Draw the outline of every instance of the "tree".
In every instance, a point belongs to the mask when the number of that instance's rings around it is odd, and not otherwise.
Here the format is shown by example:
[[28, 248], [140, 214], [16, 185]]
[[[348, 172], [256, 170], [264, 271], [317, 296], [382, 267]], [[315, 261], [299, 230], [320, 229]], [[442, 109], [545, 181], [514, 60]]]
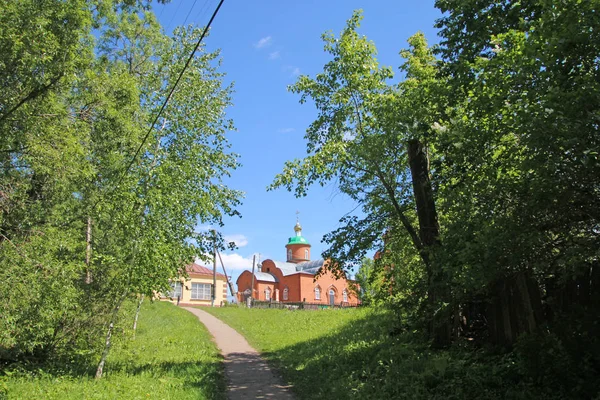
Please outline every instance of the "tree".
[[558, 4], [542, 2], [480, 2], [476, 5], [460, 1], [438, 1], [437, 6], [446, 14], [438, 23], [444, 39], [440, 51], [451, 87], [452, 106], [439, 148], [445, 156], [440, 175], [440, 195], [447, 220], [447, 262], [455, 268], [455, 276], [468, 276], [469, 280], [455, 279], [453, 284], [472, 296], [478, 293], [487, 298], [491, 335], [496, 342], [511, 345], [521, 333], [534, 331], [545, 321], [540, 294], [550, 314], [572, 309], [570, 305], [579, 304], [591, 311], [592, 298], [598, 298], [597, 270], [599, 241], [598, 231], [600, 191], [597, 178], [600, 174], [598, 122], [598, 30], [600, 26], [595, 2], [566, 2]]
[[431, 332], [437, 345], [446, 345], [450, 338], [445, 315], [439, 308], [448, 300], [442, 271], [433, 256], [440, 242], [434, 195], [430, 179], [429, 160], [429, 143], [434, 133], [431, 127], [439, 116], [432, 99], [439, 85], [435, 77], [436, 71], [435, 60], [421, 33], [409, 39], [410, 49], [401, 53], [407, 60], [401, 69], [406, 72], [406, 79], [395, 87], [386, 82], [393, 77], [391, 68], [379, 66], [375, 58], [376, 52], [374, 44], [356, 32], [362, 17], [360, 12], [355, 12], [338, 39], [330, 33], [323, 35], [326, 50], [334, 57], [314, 79], [302, 75], [289, 90], [302, 94], [301, 103], [311, 97], [320, 113], [309, 127], [306, 134], [308, 155], [304, 160], [296, 160], [286, 163], [282, 174], [278, 175], [270, 188], [283, 186], [295, 191], [297, 196], [305, 195], [309, 185], [315, 182], [322, 184], [333, 179], [337, 180], [340, 191], [359, 203], [366, 216], [362, 220], [355, 216], [344, 217], [341, 221], [346, 225], [324, 237], [331, 246], [323, 255], [336, 261], [330, 264], [336, 273], [348, 262], [358, 262], [363, 258], [367, 249], [380, 245], [382, 232], [392, 226], [400, 226], [420, 256], [428, 278], [428, 295], [432, 317]]
[[[122, 323], [124, 301], [139, 295], [153, 295], [168, 288], [169, 279], [178, 276], [195, 257], [208, 253], [214, 238], [193, 231], [198, 222], [221, 224], [223, 215], [236, 215], [241, 193], [224, 186], [222, 180], [238, 166], [237, 155], [229, 153], [225, 132], [233, 127], [224, 110], [230, 103], [231, 87], [224, 87], [218, 67], [218, 52], [208, 53], [200, 49], [163, 112], [159, 126], [152, 129], [150, 125], [184, 63], [201, 33], [192, 27], [178, 29], [173, 38], [167, 37], [144, 1], [32, 2], [24, 0], [11, 3], [0, 41], [16, 51], [1, 53], [3, 62], [30, 66], [11, 77], [9, 71], [1, 71], [0, 79], [22, 82], [13, 95], [8, 90], [6, 104], [28, 98], [20, 106], [7, 108], [0, 125], [0, 208], [0, 248], [2, 305], [0, 357], [14, 360], [27, 356], [43, 358], [71, 355], [70, 350], [104, 351], [97, 373], [100, 377], [114, 327]], [[26, 94], [41, 85], [29, 79], [47, 66], [28, 63], [31, 49], [48, 55], [50, 65], [65, 76], [36, 96]], [[20, 46], [18, 31], [38, 29], [48, 27], [34, 47]], [[51, 31], [57, 14], [64, 23], [55, 29], [71, 29], [64, 35], [78, 40], [57, 40]], [[60, 64], [62, 52], [73, 53], [74, 60]], [[85, 238], [89, 225], [92, 229], [91, 242]]]

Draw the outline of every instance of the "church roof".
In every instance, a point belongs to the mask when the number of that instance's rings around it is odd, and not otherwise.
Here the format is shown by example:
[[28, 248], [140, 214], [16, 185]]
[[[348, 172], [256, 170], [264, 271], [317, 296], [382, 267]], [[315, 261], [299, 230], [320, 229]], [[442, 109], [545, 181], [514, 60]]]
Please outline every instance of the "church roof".
[[319, 260], [307, 261], [296, 264], [296, 269], [299, 271], [312, 274], [316, 274], [320, 268], [324, 265], [325, 260], [323, 259], [317, 259]]
[[290, 275], [298, 273], [316, 274], [318, 270], [324, 263], [323, 258], [318, 260], [309, 261], [298, 263], [293, 263], [277, 261], [273, 261], [276, 267], [279, 268], [284, 276]]
[[302, 236], [292, 236], [294, 237], [290, 237], [288, 241], [288, 245], [291, 244], [309, 244], [307, 240]]
[[294, 230], [296, 234], [295, 236], [289, 238], [288, 243], [288, 245], [293, 244], [304, 244], [309, 245], [308, 241], [302, 236], [302, 228], [298, 219], [294, 227]]
[[257, 280], [265, 281], [270, 282], [275, 282], [279, 281], [276, 279], [276, 277], [269, 273], [263, 272], [255, 272], [255, 276]]

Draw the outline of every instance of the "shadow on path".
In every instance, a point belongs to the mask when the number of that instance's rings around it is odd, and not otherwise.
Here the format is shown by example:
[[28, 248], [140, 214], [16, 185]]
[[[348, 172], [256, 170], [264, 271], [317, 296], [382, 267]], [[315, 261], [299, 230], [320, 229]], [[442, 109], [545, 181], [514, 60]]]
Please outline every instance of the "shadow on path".
[[231, 400], [246, 399], [295, 399], [288, 387], [282, 384], [279, 378], [275, 376], [269, 366], [258, 353], [250, 346], [242, 335], [215, 317], [197, 308], [182, 307], [197, 316], [213, 336], [224, 357], [225, 370], [228, 386], [227, 398]]

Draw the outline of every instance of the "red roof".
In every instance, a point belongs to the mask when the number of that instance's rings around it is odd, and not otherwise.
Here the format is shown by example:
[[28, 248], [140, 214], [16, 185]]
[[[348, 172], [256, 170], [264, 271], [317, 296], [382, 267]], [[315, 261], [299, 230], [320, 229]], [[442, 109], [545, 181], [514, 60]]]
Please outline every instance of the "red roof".
[[[212, 276], [213, 274], [213, 270], [203, 266], [194, 263], [187, 266], [186, 267], [186, 272], [189, 274], [201, 275]], [[225, 275], [221, 273], [217, 272], [217, 277], [221, 278], [226, 279]]]

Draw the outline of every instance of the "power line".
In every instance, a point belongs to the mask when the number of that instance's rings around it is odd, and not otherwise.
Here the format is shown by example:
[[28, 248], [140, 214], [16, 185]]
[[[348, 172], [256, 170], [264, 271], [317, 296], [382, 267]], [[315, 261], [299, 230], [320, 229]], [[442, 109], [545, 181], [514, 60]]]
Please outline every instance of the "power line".
[[190, 15], [196, 4], [197, 0], [194, 0], [194, 1], [184, 21], [184, 22], [180, 25], [185, 26], [186, 23]]
[[[176, 16], [178, 12], [180, 7], [181, 7], [181, 3], [180, 1], [177, 5], [177, 7], [174, 12], [169, 22], [165, 27], [166, 30], [170, 29], [170, 27]], [[180, 0], [182, 1], [184, 0]]]
[[119, 180], [116, 186], [120, 185], [134, 163], [141, 150], [145, 144], [160, 116], [166, 107], [167, 104], [175, 90], [185, 71], [188, 67], [195, 54], [222, 5], [225, 0], [221, 0], [213, 13], [208, 23], [204, 29], [199, 39], [187, 60], [175, 83], [170, 90], [161, 107], [149, 128], [147, 132], [128, 165], [124, 172], [122, 177]]
[[202, 20], [204, 17], [209, 8], [209, 0], [206, 0], [198, 12], [195, 17], [195, 20], [198, 21]]
[[[221, 0], [213, 13], [208, 23], [205, 27], [201, 35], [173, 86], [170, 90], [161, 107], [155, 117], [147, 132], [128, 165], [124, 171], [116, 184], [113, 188], [117, 188], [123, 181], [129, 172], [141, 150], [145, 144], [149, 137], [160, 116], [166, 107], [167, 104], [185, 72], [199, 47], [207, 32], [219, 11], [224, 1], [225, 0]], [[93, 204], [91, 209], [95, 209], [103, 197], [101, 194]], [[67, 225], [69, 225], [75, 220], [71, 220]]]

